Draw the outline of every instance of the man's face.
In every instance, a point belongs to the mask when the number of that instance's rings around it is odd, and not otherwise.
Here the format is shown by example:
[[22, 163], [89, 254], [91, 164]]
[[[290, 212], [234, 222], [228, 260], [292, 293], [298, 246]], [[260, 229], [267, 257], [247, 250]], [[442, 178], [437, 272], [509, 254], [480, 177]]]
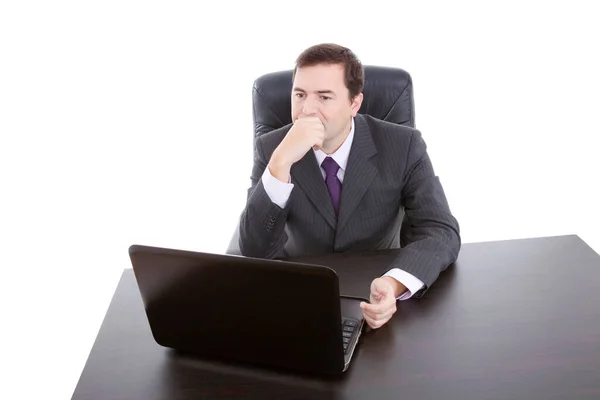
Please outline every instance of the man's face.
[[340, 64], [319, 64], [314, 66], [298, 68], [295, 75], [292, 90], [292, 118], [294, 122], [299, 118], [311, 116], [315, 116], [319, 118], [325, 127], [325, 142], [331, 141], [336, 138], [341, 137], [349, 133], [351, 126], [351, 118], [355, 116], [359, 109], [362, 101], [362, 94], [358, 95], [352, 102], [349, 97], [349, 92], [344, 82], [344, 67]]

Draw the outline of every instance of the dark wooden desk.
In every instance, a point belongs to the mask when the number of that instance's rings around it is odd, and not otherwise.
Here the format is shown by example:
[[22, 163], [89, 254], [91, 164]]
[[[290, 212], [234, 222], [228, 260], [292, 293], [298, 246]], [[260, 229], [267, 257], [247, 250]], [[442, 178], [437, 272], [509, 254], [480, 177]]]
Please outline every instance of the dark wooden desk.
[[469, 244], [464, 245], [457, 263], [442, 275], [423, 298], [400, 303], [397, 314], [387, 326], [364, 335], [349, 371], [340, 380], [294, 375], [262, 369], [228, 365], [185, 356], [156, 345], [151, 335], [132, 271], [125, 270], [72, 399], [204, 399], [247, 398], [292, 399], [600, 399], [600, 257], [576, 236], [556, 237]]

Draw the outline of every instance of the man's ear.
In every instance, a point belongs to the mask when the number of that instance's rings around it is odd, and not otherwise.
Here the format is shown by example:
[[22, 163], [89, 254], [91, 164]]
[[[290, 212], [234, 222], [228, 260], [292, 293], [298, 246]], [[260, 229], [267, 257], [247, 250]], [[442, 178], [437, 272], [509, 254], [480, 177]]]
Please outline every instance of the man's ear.
[[362, 104], [363, 98], [363, 93], [360, 93], [356, 96], [355, 96], [351, 103], [352, 116], [355, 117], [359, 110]]

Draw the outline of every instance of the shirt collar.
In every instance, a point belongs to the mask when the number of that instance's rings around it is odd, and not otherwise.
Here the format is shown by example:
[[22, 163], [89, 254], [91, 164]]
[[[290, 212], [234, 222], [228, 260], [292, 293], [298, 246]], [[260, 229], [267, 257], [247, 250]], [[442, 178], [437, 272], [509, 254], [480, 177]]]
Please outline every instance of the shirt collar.
[[[350, 132], [347, 137], [338, 150], [331, 154], [329, 154], [340, 167], [344, 172], [346, 169], [348, 160], [351, 147], [353, 140], [355, 128], [354, 121], [354, 117], [351, 121], [351, 128]], [[319, 166], [319, 168], [324, 160], [328, 155], [318, 148], [317, 150], [313, 150]]]

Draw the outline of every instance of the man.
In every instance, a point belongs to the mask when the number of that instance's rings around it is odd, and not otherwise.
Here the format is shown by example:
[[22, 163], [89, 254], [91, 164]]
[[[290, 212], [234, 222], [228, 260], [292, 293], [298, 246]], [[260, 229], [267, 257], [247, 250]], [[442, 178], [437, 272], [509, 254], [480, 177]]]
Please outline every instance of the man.
[[240, 251], [245, 256], [268, 258], [293, 257], [316, 254], [404, 247], [387, 273], [371, 282], [370, 303], [361, 303], [366, 321], [373, 328], [379, 328], [388, 321], [396, 311], [396, 301], [410, 298], [417, 293], [422, 294], [457, 257], [461, 243], [458, 223], [451, 213], [442, 187], [434, 171], [420, 132], [414, 129], [358, 114], [363, 98], [364, 71], [362, 65], [350, 49], [334, 44], [322, 44], [308, 48], [298, 57], [294, 71], [291, 110], [293, 123], [258, 137], [255, 143], [255, 157], [247, 203], [240, 220]]

